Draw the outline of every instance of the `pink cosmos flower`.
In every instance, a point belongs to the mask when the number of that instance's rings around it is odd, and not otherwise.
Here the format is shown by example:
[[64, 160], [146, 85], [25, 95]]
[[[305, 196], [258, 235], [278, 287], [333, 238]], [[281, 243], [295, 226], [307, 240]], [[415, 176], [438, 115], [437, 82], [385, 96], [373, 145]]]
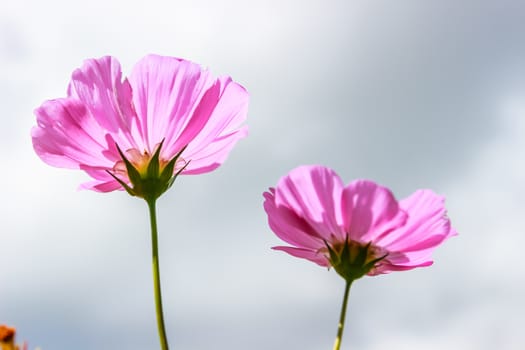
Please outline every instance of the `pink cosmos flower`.
[[214, 78], [207, 70], [194, 63], [178, 58], [149, 55], [140, 60], [133, 69], [129, 77], [123, 80], [119, 62], [111, 56], [86, 60], [81, 68], [74, 70], [67, 92], [67, 97], [44, 102], [35, 112], [38, 125], [31, 130], [34, 149], [43, 161], [53, 166], [83, 170], [95, 180], [80, 186], [100, 192], [107, 192], [124, 189], [130, 194], [144, 199], [148, 205], [151, 227], [155, 307], [161, 349], [168, 350], [168, 343], [163, 314], [158, 253], [158, 234], [156, 212], [156, 200], [168, 189], [179, 174], [200, 174], [214, 170], [223, 162], [237, 141], [247, 135], [247, 127], [242, 125], [246, 118], [248, 102], [248, 95], [244, 88], [227, 77]]
[[446, 239], [456, 234], [447, 217], [443, 198], [429, 190], [418, 190], [410, 196], [398, 202], [389, 189], [367, 180], [356, 180], [345, 186], [339, 177], [333, 170], [320, 166], [302, 166], [293, 170], [279, 181], [276, 187], [264, 193], [264, 207], [268, 217], [269, 226], [280, 238], [292, 246], [273, 247], [291, 255], [309, 260], [326, 267], [332, 267], [348, 281], [357, 279], [366, 274], [374, 275], [432, 265], [431, 255], [434, 249]]
[[157, 162], [161, 173], [166, 168], [169, 175], [205, 173], [214, 170], [223, 162], [237, 141], [247, 135], [247, 127], [242, 125], [247, 116], [248, 94], [244, 88], [226, 76], [214, 78], [209, 71], [192, 62], [177, 58], [148, 55], [137, 63], [128, 78], [122, 79], [121, 67], [117, 59], [109, 56], [86, 60], [82, 66], [74, 71], [67, 92], [67, 97], [47, 101], [35, 110], [37, 125], [31, 130], [34, 149], [42, 160], [52, 166], [84, 170], [94, 181], [82, 184], [82, 188], [103, 192], [126, 189], [124, 185], [133, 183], [128, 165], [132, 165], [141, 174], [147, 173], [150, 160], [159, 152]]

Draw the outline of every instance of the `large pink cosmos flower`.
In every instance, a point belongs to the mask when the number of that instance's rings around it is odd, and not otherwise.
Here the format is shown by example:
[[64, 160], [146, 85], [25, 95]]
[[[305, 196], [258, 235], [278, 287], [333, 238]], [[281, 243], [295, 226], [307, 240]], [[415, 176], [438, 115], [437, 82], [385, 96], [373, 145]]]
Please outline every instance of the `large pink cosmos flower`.
[[35, 112], [38, 125], [31, 130], [34, 149], [43, 161], [52, 166], [84, 170], [94, 181], [83, 184], [83, 188], [104, 192], [124, 189], [123, 184], [131, 184], [123, 156], [140, 172], [145, 172], [150, 160], [157, 151], [161, 170], [178, 155], [176, 164], [169, 168], [170, 176], [181, 170], [183, 174], [198, 174], [212, 171], [221, 164], [237, 141], [247, 135], [247, 128], [242, 125], [247, 115], [248, 95], [244, 88], [227, 77], [214, 78], [209, 71], [194, 63], [178, 58], [149, 55], [138, 61], [127, 79], [123, 79], [119, 62], [111, 56], [86, 60], [82, 66], [74, 71], [65, 97], [44, 102]]
[[86, 60], [81, 68], [74, 71], [67, 92], [67, 97], [44, 102], [35, 112], [38, 125], [31, 130], [34, 149], [43, 161], [53, 166], [85, 170], [95, 181], [83, 184], [83, 188], [104, 192], [124, 189], [130, 194], [144, 199], [148, 205], [150, 217], [152, 241], [152, 260], [157, 324], [161, 349], [168, 350], [168, 342], [164, 322], [161, 293], [156, 210], [156, 200], [168, 189], [179, 174], [198, 174], [212, 171], [221, 164], [237, 141], [247, 135], [247, 127], [242, 125], [246, 118], [248, 102], [248, 93], [228, 77], [215, 78], [206, 70], [194, 63], [178, 58], [150, 55], [145, 57], [136, 64], [128, 79], [123, 79], [119, 62], [113, 57]]
[[269, 226], [280, 238], [292, 246], [279, 246], [273, 248], [327, 267], [333, 266], [344, 278], [356, 279], [365, 274], [374, 275], [394, 271], [407, 270], [432, 264], [431, 252], [447, 238], [457, 233], [451, 226], [444, 207], [444, 197], [437, 195], [429, 190], [419, 190], [410, 196], [398, 202], [389, 189], [367, 180], [356, 180], [345, 186], [338, 175], [333, 170], [320, 166], [302, 166], [293, 170], [279, 181], [276, 187], [264, 193], [264, 208], [268, 215]]

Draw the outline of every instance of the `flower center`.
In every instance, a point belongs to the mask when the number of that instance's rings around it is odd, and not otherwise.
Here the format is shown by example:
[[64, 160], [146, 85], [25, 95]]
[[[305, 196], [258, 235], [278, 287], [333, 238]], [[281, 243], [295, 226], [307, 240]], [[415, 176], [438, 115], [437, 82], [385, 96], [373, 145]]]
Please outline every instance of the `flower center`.
[[[124, 153], [126, 157], [134, 167], [142, 175], [146, 175], [148, 167], [153, 155], [146, 150], [141, 153], [140, 151], [134, 148], [132, 148], [125, 151]], [[125, 163], [123, 160], [118, 160], [114, 165], [112, 169], [114, 173], [123, 175], [127, 175], [127, 171]], [[180, 156], [175, 163], [174, 172], [175, 172], [181, 169], [185, 166], [187, 162]], [[159, 157], [159, 169], [161, 173], [170, 161]]]

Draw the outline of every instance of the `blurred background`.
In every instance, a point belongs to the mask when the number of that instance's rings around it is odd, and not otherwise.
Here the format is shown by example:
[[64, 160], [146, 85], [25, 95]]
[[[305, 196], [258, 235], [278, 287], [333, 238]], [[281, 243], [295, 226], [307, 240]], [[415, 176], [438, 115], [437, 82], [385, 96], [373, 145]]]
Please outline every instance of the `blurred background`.
[[87, 58], [111, 54], [120, 60], [125, 76], [139, 59], [149, 53], [183, 57], [205, 65], [218, 75], [228, 74], [250, 91], [249, 137], [239, 142], [224, 165], [211, 174], [181, 177], [159, 203], [160, 255], [166, 322], [172, 348], [187, 350], [217, 349], [304, 350], [332, 349], [344, 285], [338, 274], [269, 248], [282, 243], [270, 232], [262, 206], [262, 192], [299, 164], [322, 164], [334, 168], [347, 183], [356, 178], [369, 178], [391, 188], [399, 199], [420, 188], [431, 188], [447, 197], [449, 216], [460, 234], [437, 249], [433, 267], [360, 280], [352, 286], [343, 349], [380, 350], [386, 349], [521, 350], [525, 344], [525, 278], [523, 273], [525, 170], [525, 2], [521, 1], [425, 1], [273, 0], [111, 1], [20, 0], [0, 3], [0, 187], [0, 322], [18, 327], [18, 339], [46, 350], [157, 349], [147, 209], [145, 203], [122, 192], [103, 194], [76, 190], [89, 177], [81, 172], [52, 168], [40, 161], [31, 148], [30, 130], [36, 121], [32, 111], [45, 100], [64, 96], [71, 72]]

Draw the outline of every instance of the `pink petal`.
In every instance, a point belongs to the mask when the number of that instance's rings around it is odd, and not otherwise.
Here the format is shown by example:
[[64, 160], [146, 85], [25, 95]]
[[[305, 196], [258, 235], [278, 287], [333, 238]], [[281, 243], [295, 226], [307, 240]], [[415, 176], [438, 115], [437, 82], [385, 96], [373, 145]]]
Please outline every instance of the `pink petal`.
[[105, 147], [102, 132], [93, 125], [92, 117], [81, 102], [70, 99], [58, 99], [44, 102], [35, 112], [37, 119], [37, 126], [32, 129], [32, 138], [35, 151], [43, 161], [53, 166], [71, 168], [78, 168], [82, 165], [112, 165], [103, 154]]
[[195, 155], [187, 154], [184, 152], [183, 157], [187, 157], [190, 162], [186, 169], [182, 173], [188, 175], [203, 174], [214, 170], [220, 166], [226, 159], [232, 149], [238, 141], [248, 135], [248, 131], [247, 127], [243, 127], [230, 135], [226, 135], [216, 139], [204, 150]]
[[342, 200], [343, 217], [345, 221], [344, 227], [345, 227], [350, 239], [358, 242], [365, 243], [372, 241], [374, 245], [384, 236], [389, 234], [394, 229], [404, 224], [406, 220], [406, 214], [400, 210], [397, 202], [390, 190], [371, 181], [365, 180], [356, 180], [349, 184], [343, 191]]
[[94, 120], [91, 124], [92, 129], [98, 128], [99, 132], [106, 131], [112, 134], [122, 149], [136, 148], [141, 150], [145, 149], [138, 127], [138, 121], [132, 105], [131, 98], [132, 93], [131, 88], [127, 80], [122, 81], [122, 75], [119, 62], [113, 57], [108, 56], [97, 59], [86, 60], [81, 68], [75, 70], [72, 75], [72, 79], [68, 89], [68, 95], [72, 98], [81, 100], [92, 116]]
[[293, 170], [286, 176], [280, 179], [276, 188], [275, 197], [275, 202], [277, 207], [287, 207], [308, 223], [321, 239], [329, 241], [344, 239], [343, 221], [340, 208], [342, 189], [343, 191], [343, 184], [340, 178], [333, 170], [320, 166], [302, 166]]
[[305, 248], [316, 251], [320, 248], [325, 246], [324, 242], [319, 237], [315, 231], [310, 227], [308, 223], [289, 208], [285, 206], [277, 206], [275, 202], [275, 191], [272, 187], [269, 192], [265, 192], [263, 195], [265, 199], [264, 204], [264, 208], [268, 216], [268, 222], [270, 227], [278, 237], [288, 243], [298, 247]]
[[387, 263], [393, 266], [411, 267], [426, 266], [431, 265], [433, 262], [431, 255], [435, 247], [432, 248], [415, 252], [396, 252], [390, 253], [388, 257], [385, 260]]
[[429, 190], [420, 190], [400, 202], [401, 208], [409, 214], [408, 219], [405, 225], [395, 230], [391, 234], [380, 241], [379, 244], [390, 251], [410, 252], [423, 251], [428, 251], [428, 257], [433, 249], [447, 238], [456, 234], [455, 230], [451, 228], [450, 221], [446, 216], [446, 210], [444, 206], [444, 197], [440, 196]]
[[98, 192], [109, 192], [117, 190], [124, 190], [120, 184], [116, 181], [115, 180], [111, 180], [106, 182], [100, 181], [93, 181], [84, 183], [79, 186], [80, 189], [92, 190]]
[[218, 80], [220, 88], [220, 95], [219, 100], [212, 112], [208, 121], [204, 127], [200, 132], [191, 142], [183, 155], [190, 163], [184, 172], [186, 174], [197, 174], [207, 172], [216, 168], [225, 161], [229, 153], [236, 143], [247, 135], [247, 127], [241, 124], [246, 120], [248, 107], [249, 95], [243, 87], [235, 83], [228, 77], [223, 77]]
[[163, 152], [162, 156], [167, 159], [173, 156], [191, 141], [202, 129], [209, 119], [211, 112], [218, 102], [220, 90], [219, 84], [215, 83], [207, 70], [203, 70], [199, 65], [182, 59], [152, 55], [148, 55], [136, 64], [129, 79], [133, 90], [133, 102], [140, 121], [140, 131], [148, 147], [148, 151], [152, 152], [156, 144], [166, 138], [166, 145], [165, 150], [169, 149], [171, 154]]
[[[80, 185], [80, 189], [85, 189], [94, 190], [98, 192], [109, 192], [115, 190], [125, 190], [108, 172], [109, 169], [113, 173], [112, 169], [101, 167], [81, 166], [81, 169], [85, 171], [91, 178], [95, 179], [95, 181], [87, 182]], [[123, 181], [129, 184], [129, 179], [125, 176], [120, 175], [119, 178]]]
[[293, 256], [309, 260], [321, 266], [328, 267], [330, 266], [328, 260], [324, 255], [317, 252], [306, 249], [290, 247], [282, 246], [276, 246], [271, 249], [283, 251]]
[[372, 276], [382, 274], [386, 274], [391, 272], [400, 271], [405, 271], [420, 267], [427, 267], [432, 265], [434, 263], [431, 261], [427, 261], [405, 265], [393, 263], [388, 262], [390, 261], [384, 261], [379, 266], [372, 269], [368, 275]]

